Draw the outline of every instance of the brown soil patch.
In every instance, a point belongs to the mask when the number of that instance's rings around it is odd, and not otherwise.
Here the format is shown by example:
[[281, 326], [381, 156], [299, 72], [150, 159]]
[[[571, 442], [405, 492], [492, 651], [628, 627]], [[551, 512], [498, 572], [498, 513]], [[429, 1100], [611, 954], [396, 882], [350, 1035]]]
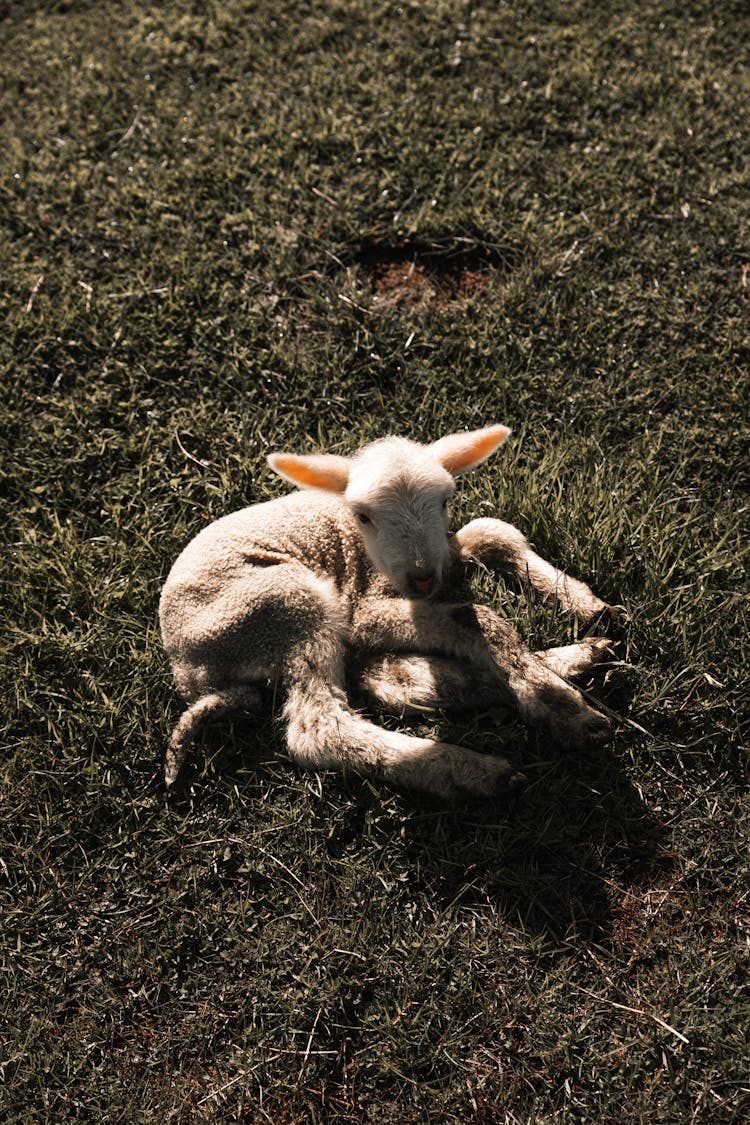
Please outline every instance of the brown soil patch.
[[427, 247], [415, 242], [404, 241], [394, 244], [374, 242], [364, 247], [359, 260], [375, 294], [381, 300], [415, 305], [423, 303], [442, 303], [483, 296], [501, 269], [507, 269], [507, 264], [498, 253], [477, 246], [469, 249], [445, 250]]

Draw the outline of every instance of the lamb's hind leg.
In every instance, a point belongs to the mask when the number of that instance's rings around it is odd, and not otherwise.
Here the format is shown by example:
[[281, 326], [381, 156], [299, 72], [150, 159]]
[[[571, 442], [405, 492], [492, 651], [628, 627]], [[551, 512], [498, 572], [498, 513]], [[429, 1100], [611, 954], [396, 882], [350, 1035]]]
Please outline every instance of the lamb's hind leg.
[[341, 685], [333, 681], [331, 674], [330, 645], [324, 642], [316, 655], [317, 644], [306, 646], [302, 659], [293, 653], [287, 672], [288, 696], [284, 711], [287, 722], [287, 743], [291, 757], [307, 769], [349, 769], [361, 775], [383, 779], [395, 785], [424, 791], [443, 798], [492, 796], [516, 788], [524, 779], [510, 763], [500, 757], [485, 755], [457, 746], [386, 730], [370, 722], [348, 704]]
[[318, 602], [336, 604], [332, 584], [323, 583], [298, 563], [256, 568], [250, 565], [223, 583], [201, 585], [179, 576], [165, 585], [160, 604], [162, 634], [178, 689], [189, 704], [174, 729], [166, 753], [165, 780], [168, 787], [176, 781], [190, 745], [202, 724], [234, 708], [256, 709], [262, 703], [257, 683], [276, 678], [284, 660], [285, 639], [295, 637], [295, 630], [313, 633], [318, 619]]
[[534, 724], [544, 726], [562, 745], [579, 747], [604, 741], [610, 735], [610, 725], [606, 717], [590, 707], [581, 694], [542, 660], [526, 648], [515, 630], [487, 607], [472, 604], [454, 605], [443, 603], [411, 602], [400, 599], [373, 599], [361, 605], [355, 618], [353, 638], [360, 649], [399, 652], [435, 652], [483, 669], [497, 681], [498, 689], [515, 699], [523, 718]]
[[499, 674], [507, 679], [508, 686], [516, 700], [521, 716], [532, 725], [545, 727], [564, 746], [578, 748], [602, 743], [611, 736], [611, 724], [604, 715], [590, 707], [580, 692], [550, 667], [546, 661], [528, 650], [515, 632], [488, 607], [470, 605], [455, 608], [454, 619], [462, 623], [477, 625], [494, 659]]
[[558, 676], [568, 679], [573, 679], [586, 674], [598, 665], [613, 657], [611, 642], [607, 638], [595, 637], [569, 645], [537, 651], [534, 655]]
[[568, 683], [535, 654], [528, 652], [511, 672], [509, 682], [518, 704], [522, 717], [532, 725], [545, 727], [564, 746], [578, 749], [607, 742], [611, 735], [611, 724], [604, 715], [590, 707], [580, 692]]
[[382, 707], [391, 713], [416, 716], [431, 711], [488, 708], [510, 699], [509, 693], [494, 673], [486, 668], [473, 666], [457, 660], [437, 656], [419, 655], [372, 654], [359, 663], [353, 671], [353, 684], [371, 697]]

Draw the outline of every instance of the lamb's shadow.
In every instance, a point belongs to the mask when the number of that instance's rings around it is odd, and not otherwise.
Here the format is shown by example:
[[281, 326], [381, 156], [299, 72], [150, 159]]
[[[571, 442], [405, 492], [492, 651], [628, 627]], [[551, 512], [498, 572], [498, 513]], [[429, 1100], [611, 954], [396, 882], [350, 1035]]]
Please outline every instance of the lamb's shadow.
[[[437, 898], [441, 909], [480, 911], [489, 907], [524, 929], [560, 941], [578, 940], [607, 946], [611, 939], [617, 906], [631, 885], [656, 877], [670, 865], [664, 830], [630, 779], [620, 760], [628, 735], [603, 748], [576, 752], [562, 750], [541, 734], [526, 731], [516, 719], [490, 712], [473, 715], [469, 727], [455, 719], [443, 733], [446, 739], [479, 749], [493, 748], [511, 758], [528, 777], [528, 786], [512, 797], [452, 804], [406, 791], [396, 795], [353, 774], [323, 774], [328, 814], [338, 794], [347, 814], [328, 835], [327, 847], [333, 856], [357, 850], [358, 842], [368, 837], [376, 820], [378, 832], [400, 837], [402, 869], [412, 894]], [[203, 733], [199, 757], [210, 758], [221, 777], [244, 776], [283, 754], [283, 732], [272, 715], [272, 700], [262, 716], [238, 716]], [[597, 703], [622, 714], [628, 689], [623, 683], [597, 691]], [[251, 745], [266, 747], [248, 762], [247, 751]], [[181, 805], [179, 785], [172, 799]]]
[[528, 929], [560, 939], [573, 936], [607, 946], [613, 926], [613, 912], [626, 886], [660, 870], [669, 862], [663, 846], [663, 831], [611, 751], [573, 756], [548, 749], [544, 762], [524, 764], [531, 784], [509, 804], [467, 807], [437, 817], [424, 807], [410, 818], [403, 839], [423, 883], [447, 903], [468, 908], [489, 903], [509, 919]]
[[[430, 893], [452, 908], [478, 909], [487, 904], [528, 930], [562, 940], [576, 938], [606, 946], [610, 941], [617, 911], [629, 887], [657, 877], [671, 866], [666, 833], [619, 761], [629, 738], [623, 730], [608, 747], [577, 751], [563, 751], [542, 734], [528, 732], [515, 720], [489, 713], [476, 715], [467, 741], [459, 725], [445, 733], [446, 739], [484, 750], [491, 742], [493, 726], [498, 734], [499, 750], [528, 775], [528, 785], [519, 795], [487, 802], [473, 802], [449, 808], [429, 798], [404, 795], [401, 800], [411, 806], [400, 832], [407, 853], [406, 868], [414, 873], [421, 893]], [[600, 685], [595, 703], [616, 714], [625, 712], [629, 677], [623, 676], [608, 686]]]

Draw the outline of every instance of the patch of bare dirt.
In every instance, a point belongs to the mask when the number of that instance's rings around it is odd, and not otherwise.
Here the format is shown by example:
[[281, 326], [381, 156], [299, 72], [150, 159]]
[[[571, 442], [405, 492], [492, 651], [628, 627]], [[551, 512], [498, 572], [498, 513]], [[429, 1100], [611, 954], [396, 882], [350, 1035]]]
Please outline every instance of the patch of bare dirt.
[[507, 270], [508, 264], [498, 252], [481, 247], [452, 250], [435, 249], [413, 241], [402, 241], [397, 243], [373, 242], [364, 247], [359, 260], [377, 298], [384, 301], [414, 305], [425, 303], [439, 304], [484, 296], [496, 277]]

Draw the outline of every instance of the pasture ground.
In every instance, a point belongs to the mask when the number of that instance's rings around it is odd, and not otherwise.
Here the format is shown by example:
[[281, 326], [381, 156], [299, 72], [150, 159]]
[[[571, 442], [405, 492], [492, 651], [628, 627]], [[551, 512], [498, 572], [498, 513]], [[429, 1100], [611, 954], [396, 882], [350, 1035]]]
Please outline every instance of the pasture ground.
[[[747, 13], [743, 2], [529, 0], [411, 2], [82, 2], [2, 4], [0, 123], [0, 484], [2, 488], [2, 787], [0, 799], [0, 1118], [5, 1121], [360, 1123], [744, 1122], [750, 1117], [748, 963], [748, 310], [749, 231]], [[450, 807], [348, 777], [300, 773], [290, 764], [274, 714], [218, 724], [195, 746], [182, 793], [167, 802], [160, 779], [165, 742], [179, 711], [155, 625], [159, 587], [178, 550], [208, 519], [283, 490], [263, 460], [272, 448], [348, 450], [387, 430], [425, 439], [493, 420], [515, 428], [507, 449], [461, 484], [456, 520], [501, 511], [548, 556], [627, 609], [618, 660], [589, 690], [615, 720], [615, 741], [600, 753], [566, 754], [507, 714], [427, 717], [422, 728], [518, 760], [531, 784], [513, 803]], [[575, 624], [480, 575], [476, 595], [502, 609], [536, 647], [575, 636]]]

